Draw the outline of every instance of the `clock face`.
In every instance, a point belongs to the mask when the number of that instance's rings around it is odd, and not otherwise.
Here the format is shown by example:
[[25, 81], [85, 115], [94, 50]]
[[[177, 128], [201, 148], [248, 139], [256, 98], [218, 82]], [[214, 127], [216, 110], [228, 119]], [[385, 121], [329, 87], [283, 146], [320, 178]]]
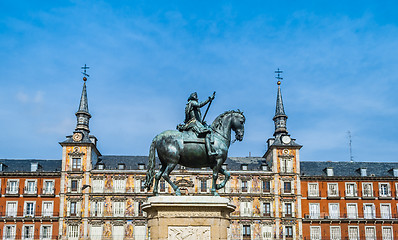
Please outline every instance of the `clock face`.
[[74, 141], [78, 142], [82, 140], [83, 136], [83, 134], [81, 133], [74, 133], [72, 138], [73, 138]]
[[282, 136], [282, 138], [281, 139], [283, 143], [288, 144], [291, 142], [291, 138], [288, 136]]

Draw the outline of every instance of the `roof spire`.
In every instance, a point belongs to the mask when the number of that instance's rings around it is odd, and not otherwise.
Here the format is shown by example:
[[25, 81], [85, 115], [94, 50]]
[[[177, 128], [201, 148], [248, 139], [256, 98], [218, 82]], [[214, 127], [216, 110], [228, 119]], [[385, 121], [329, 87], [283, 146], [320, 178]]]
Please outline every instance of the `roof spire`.
[[81, 132], [86, 133], [88, 134], [83, 134], [88, 136], [89, 131], [90, 133], [89, 126], [89, 120], [91, 116], [88, 109], [88, 100], [87, 96], [86, 85], [87, 77], [90, 77], [89, 76], [86, 72], [86, 70], [90, 68], [85, 65], [81, 68], [84, 70], [82, 73], [84, 77], [83, 78], [84, 83], [79, 106], [77, 113], [76, 111], [77, 122], [76, 131], [83, 131]]
[[275, 115], [273, 118], [273, 120], [275, 124], [275, 128], [274, 137], [279, 136], [283, 134], [287, 134], [288, 132], [286, 126], [287, 115], [285, 114], [282, 97], [281, 89], [280, 87], [282, 78], [281, 75], [282, 71], [278, 68], [275, 72], [277, 74], [275, 78], [278, 80], [277, 83], [278, 87], [276, 105]]

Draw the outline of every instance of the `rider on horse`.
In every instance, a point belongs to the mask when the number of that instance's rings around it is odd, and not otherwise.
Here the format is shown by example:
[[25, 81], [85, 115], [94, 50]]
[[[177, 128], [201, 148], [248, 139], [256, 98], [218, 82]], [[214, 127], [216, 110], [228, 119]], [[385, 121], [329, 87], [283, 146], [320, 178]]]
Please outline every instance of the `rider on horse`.
[[197, 93], [195, 92], [190, 95], [190, 96], [186, 105], [185, 112], [185, 119], [184, 123], [177, 126], [178, 131], [187, 131], [191, 130], [200, 138], [205, 138], [205, 145], [209, 158], [218, 154], [214, 151], [211, 145], [211, 129], [205, 123], [201, 118], [201, 113], [200, 108], [204, 106], [215, 98], [215, 93], [205, 101], [199, 103], [198, 100]]

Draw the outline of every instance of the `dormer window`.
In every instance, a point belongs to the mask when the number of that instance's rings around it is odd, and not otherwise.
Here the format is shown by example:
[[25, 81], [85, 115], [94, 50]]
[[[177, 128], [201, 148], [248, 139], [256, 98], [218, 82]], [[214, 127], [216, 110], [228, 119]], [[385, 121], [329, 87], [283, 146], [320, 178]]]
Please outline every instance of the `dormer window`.
[[334, 172], [332, 167], [328, 167], [326, 170], [327, 176], [334, 176]]
[[360, 168], [360, 173], [362, 177], [366, 177], [367, 175], [367, 168]]
[[100, 163], [102, 164], [99, 164], [97, 165], [99, 170], [104, 170], [104, 164]]
[[246, 171], [248, 170], [248, 165], [246, 164], [242, 164], [241, 166], [241, 170]]
[[393, 170], [393, 175], [394, 177], [398, 177], [398, 168], [391, 169]]
[[125, 164], [123, 163], [119, 163], [118, 166], [118, 170], [124, 170], [125, 168]]
[[263, 171], [267, 171], [268, 170], [267, 165], [263, 164], [262, 166], [261, 164], [261, 168]]
[[144, 170], [145, 166], [145, 164], [138, 164], [138, 169], [140, 170]]
[[36, 162], [32, 162], [31, 165], [31, 172], [34, 172], [38, 170], [38, 163]]

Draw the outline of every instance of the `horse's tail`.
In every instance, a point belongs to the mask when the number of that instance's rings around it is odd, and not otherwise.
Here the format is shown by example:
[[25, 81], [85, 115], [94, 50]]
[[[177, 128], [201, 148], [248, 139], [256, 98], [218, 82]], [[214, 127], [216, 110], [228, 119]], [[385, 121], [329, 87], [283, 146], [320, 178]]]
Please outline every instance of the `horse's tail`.
[[145, 179], [144, 187], [150, 190], [153, 184], [153, 180], [155, 171], [155, 149], [156, 151], [155, 142], [156, 137], [152, 142], [150, 148], [148, 162], [148, 168], [146, 176], [146, 181]]

